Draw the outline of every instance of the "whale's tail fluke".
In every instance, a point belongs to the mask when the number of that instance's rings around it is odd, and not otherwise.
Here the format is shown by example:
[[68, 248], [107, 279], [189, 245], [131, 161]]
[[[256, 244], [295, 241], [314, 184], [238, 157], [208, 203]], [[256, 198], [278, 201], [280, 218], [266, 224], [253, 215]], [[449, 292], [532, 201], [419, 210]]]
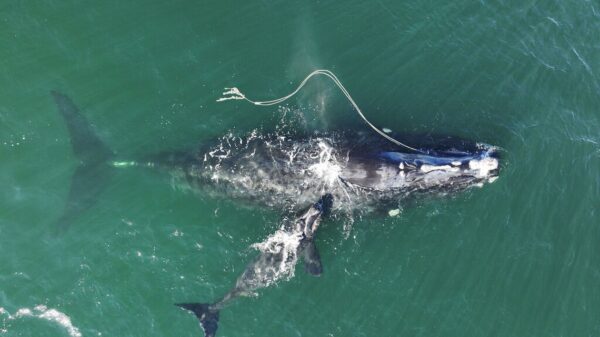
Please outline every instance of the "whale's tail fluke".
[[175, 305], [188, 310], [192, 311], [199, 320], [206, 337], [215, 337], [218, 326], [219, 314], [219, 309], [213, 308], [210, 304], [202, 303], [179, 303]]
[[57, 223], [57, 229], [64, 232], [76, 218], [93, 205], [109, 178], [111, 173], [108, 162], [114, 155], [112, 151], [98, 138], [92, 126], [83, 115], [81, 115], [78, 108], [69, 97], [56, 91], [50, 91], [58, 108], [65, 121], [70, 137], [73, 152], [79, 163], [73, 176], [67, 202], [63, 214]]

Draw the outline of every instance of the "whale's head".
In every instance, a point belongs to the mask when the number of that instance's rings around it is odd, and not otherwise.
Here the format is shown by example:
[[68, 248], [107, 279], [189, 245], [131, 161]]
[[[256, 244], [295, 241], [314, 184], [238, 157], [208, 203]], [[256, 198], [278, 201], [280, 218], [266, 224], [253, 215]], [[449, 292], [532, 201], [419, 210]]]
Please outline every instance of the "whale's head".
[[327, 215], [330, 211], [332, 207], [333, 203], [333, 197], [331, 194], [327, 193], [320, 198], [316, 203], [311, 206], [301, 218], [304, 227], [302, 230], [306, 238], [311, 239], [314, 235], [318, 227], [323, 216]]
[[331, 208], [333, 204], [333, 198], [332, 194], [328, 193], [327, 193], [320, 198], [318, 202], [314, 204], [313, 208], [317, 209], [318, 210], [323, 214], [321, 215], [327, 215], [331, 209]]
[[466, 188], [470, 186], [481, 186], [485, 183], [494, 182], [498, 177], [500, 168], [498, 151], [496, 147], [483, 144], [479, 144], [472, 149], [463, 151], [452, 149], [442, 151], [424, 150], [419, 153], [411, 153], [396, 151], [375, 151], [370, 153], [350, 155], [349, 160], [340, 176], [345, 182], [353, 186], [381, 193], [404, 193], [421, 191], [426, 192], [437, 192], [445, 193]]

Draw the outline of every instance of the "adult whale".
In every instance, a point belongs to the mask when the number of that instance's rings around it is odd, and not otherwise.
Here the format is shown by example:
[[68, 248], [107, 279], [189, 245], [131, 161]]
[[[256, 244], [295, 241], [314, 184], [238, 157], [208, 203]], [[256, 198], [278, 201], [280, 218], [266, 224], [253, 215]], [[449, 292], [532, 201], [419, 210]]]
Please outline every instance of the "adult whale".
[[234, 287], [219, 300], [213, 303], [180, 303], [175, 305], [193, 312], [199, 320], [206, 337], [214, 337], [218, 327], [219, 311], [235, 298], [254, 294], [256, 290], [270, 286], [283, 278], [288, 278], [292, 276], [299, 255], [303, 257], [307, 271], [311, 274], [317, 276], [321, 274], [322, 270], [320, 258], [314, 244], [314, 238], [322, 218], [331, 208], [333, 197], [327, 193], [300, 216], [293, 220], [285, 221], [282, 227], [265, 241], [255, 246], [261, 249], [261, 253], [250, 263], [238, 278]]
[[428, 137], [419, 139], [422, 144], [415, 150], [407, 150], [368, 131], [341, 131], [308, 135], [252, 132], [241, 136], [229, 134], [209, 144], [185, 151], [169, 151], [131, 161], [119, 161], [95, 134], [90, 124], [68, 96], [54, 91], [53, 96], [68, 127], [74, 152], [79, 164], [74, 175], [64, 213], [58, 222], [61, 228], [65, 228], [94, 203], [114, 168], [137, 166], [168, 172], [177, 186], [205, 195], [219, 196], [240, 202], [244, 201], [277, 209], [287, 209], [294, 212], [316, 200], [325, 193], [331, 193], [337, 200], [334, 210], [369, 212], [375, 210], [395, 209], [405, 197], [417, 194], [446, 194], [495, 181], [499, 171], [498, 155], [495, 147], [447, 137], [437, 138]]
[[177, 186], [204, 194], [215, 194], [234, 200], [245, 201], [278, 209], [304, 207], [325, 193], [331, 193], [337, 200], [334, 210], [366, 212], [396, 207], [406, 196], [418, 194], [446, 194], [494, 181], [498, 174], [498, 156], [494, 147], [453, 141], [439, 142], [420, 153], [402, 151], [395, 145], [367, 132], [337, 132], [305, 136], [274, 134], [261, 135], [256, 132], [242, 137], [230, 135], [224, 137], [214, 144], [197, 150], [165, 153], [150, 157], [142, 165], [169, 172]]

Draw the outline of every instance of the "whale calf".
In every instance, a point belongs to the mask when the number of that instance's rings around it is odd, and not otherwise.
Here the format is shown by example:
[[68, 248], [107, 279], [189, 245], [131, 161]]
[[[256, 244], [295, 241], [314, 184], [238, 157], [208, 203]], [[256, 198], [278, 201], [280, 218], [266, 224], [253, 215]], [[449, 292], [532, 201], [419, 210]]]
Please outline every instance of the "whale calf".
[[261, 244], [255, 245], [261, 249], [261, 253], [249, 264], [238, 278], [233, 288], [219, 300], [213, 303], [179, 303], [175, 305], [193, 312], [199, 320], [206, 337], [214, 337], [218, 327], [219, 311], [226, 306], [229, 302], [238, 297], [252, 295], [259, 289], [264, 288], [276, 283], [280, 279], [293, 275], [294, 268], [299, 256], [303, 257], [307, 272], [316, 276], [320, 275], [322, 271], [321, 261], [314, 242], [315, 235], [323, 216], [330, 210], [333, 200], [332, 194], [327, 194], [322, 197], [305, 212], [300, 216], [292, 220], [284, 221], [284, 225], [274, 234]]

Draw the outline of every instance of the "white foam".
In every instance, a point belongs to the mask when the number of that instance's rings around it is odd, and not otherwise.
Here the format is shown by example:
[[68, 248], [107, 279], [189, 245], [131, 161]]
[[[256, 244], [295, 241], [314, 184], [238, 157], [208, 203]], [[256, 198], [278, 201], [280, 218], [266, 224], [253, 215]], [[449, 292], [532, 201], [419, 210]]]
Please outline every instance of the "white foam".
[[332, 163], [328, 162], [323, 162], [325, 163], [320, 163], [311, 165], [308, 169], [312, 172], [328, 186], [332, 186], [337, 180], [341, 172], [341, 167]]
[[28, 308], [20, 308], [16, 313], [14, 317], [17, 318], [33, 316], [33, 315], [32, 311]]
[[[69, 316], [53, 308], [48, 308], [44, 305], [36, 305], [33, 309], [27, 308], [19, 308], [13, 316], [4, 308], [0, 307], [0, 314], [5, 314], [8, 316], [8, 320], [14, 320], [29, 317], [33, 317], [56, 323], [65, 328], [71, 337], [82, 337], [82, 335], [78, 328], [73, 325]], [[6, 328], [0, 331], [3, 333], [9, 331]]]
[[282, 254], [281, 259], [278, 265], [274, 265], [271, 270], [274, 274], [274, 278], [270, 279], [267, 285], [274, 283], [281, 279], [289, 280], [295, 275], [295, 267], [298, 260], [297, 251], [303, 237], [301, 232], [295, 232], [291, 233], [280, 229], [270, 236], [263, 242], [253, 244], [252, 247], [259, 250], [264, 253], [277, 254]]
[[330, 146], [323, 142], [319, 142], [318, 145], [321, 150], [319, 154], [319, 162], [310, 166], [308, 168], [316, 177], [320, 179], [329, 187], [333, 186], [338, 179], [342, 171], [342, 168], [336, 162], [335, 158], [332, 153], [333, 150]]
[[57, 323], [65, 328], [68, 332], [70, 336], [75, 337], [81, 337], [82, 335], [77, 327], [72, 324], [70, 317], [63, 313], [55, 309], [47, 309], [45, 306], [37, 306], [36, 309], [39, 307], [41, 312], [38, 317], [49, 321]]

